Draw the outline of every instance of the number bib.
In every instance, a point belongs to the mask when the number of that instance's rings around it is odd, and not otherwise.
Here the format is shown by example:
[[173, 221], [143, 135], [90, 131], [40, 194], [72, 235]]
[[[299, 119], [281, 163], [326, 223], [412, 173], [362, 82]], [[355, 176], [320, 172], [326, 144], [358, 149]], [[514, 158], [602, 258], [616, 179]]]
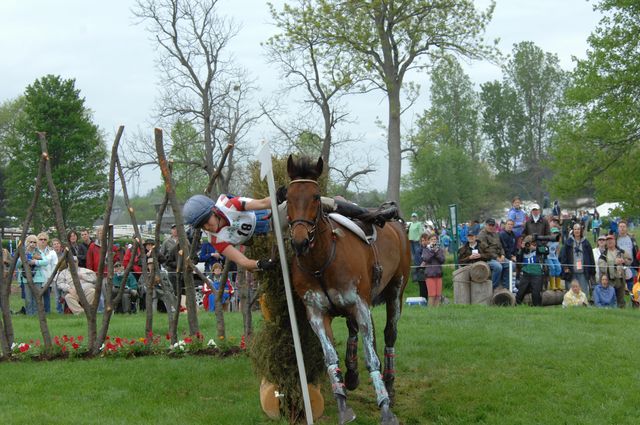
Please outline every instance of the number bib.
[[217, 233], [211, 233], [219, 241], [227, 242], [233, 245], [241, 245], [248, 241], [254, 233], [256, 226], [256, 215], [251, 211], [233, 211], [228, 209], [224, 212], [229, 222], [229, 225], [223, 228]]

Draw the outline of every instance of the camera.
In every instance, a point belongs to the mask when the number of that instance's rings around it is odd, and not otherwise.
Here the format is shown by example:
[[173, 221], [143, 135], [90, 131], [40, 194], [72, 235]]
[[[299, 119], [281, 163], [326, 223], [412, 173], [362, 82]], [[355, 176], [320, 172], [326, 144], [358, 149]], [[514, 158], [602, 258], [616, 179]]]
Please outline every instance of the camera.
[[535, 234], [533, 236], [534, 240], [540, 244], [545, 244], [549, 242], [558, 242], [560, 239], [560, 234], [558, 233], [555, 235], [543, 236]]

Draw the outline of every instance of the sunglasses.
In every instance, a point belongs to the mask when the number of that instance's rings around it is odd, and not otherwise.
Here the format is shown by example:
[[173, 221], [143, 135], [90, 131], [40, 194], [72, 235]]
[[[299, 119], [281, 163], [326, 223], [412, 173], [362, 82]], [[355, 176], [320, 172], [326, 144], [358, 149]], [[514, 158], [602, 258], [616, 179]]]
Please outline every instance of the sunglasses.
[[43, 241], [48, 241], [48, 239], [45, 239], [41, 238], [38, 240]]

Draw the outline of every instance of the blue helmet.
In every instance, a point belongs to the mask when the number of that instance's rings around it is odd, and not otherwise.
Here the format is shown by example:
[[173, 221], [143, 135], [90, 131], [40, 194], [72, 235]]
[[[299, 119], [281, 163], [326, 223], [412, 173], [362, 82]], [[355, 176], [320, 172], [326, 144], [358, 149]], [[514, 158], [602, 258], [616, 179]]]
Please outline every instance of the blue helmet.
[[185, 222], [195, 228], [199, 228], [203, 226], [214, 211], [215, 203], [212, 199], [204, 195], [195, 195], [189, 198], [184, 205], [183, 210], [183, 214]]

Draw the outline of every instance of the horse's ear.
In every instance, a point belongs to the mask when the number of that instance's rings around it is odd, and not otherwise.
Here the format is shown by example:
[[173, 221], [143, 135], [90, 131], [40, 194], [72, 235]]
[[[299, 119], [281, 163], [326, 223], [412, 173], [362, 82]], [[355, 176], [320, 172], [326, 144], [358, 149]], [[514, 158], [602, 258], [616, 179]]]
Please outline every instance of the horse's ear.
[[319, 177], [322, 173], [323, 169], [323, 161], [322, 157], [319, 157], [317, 162], [316, 167], [317, 174]]
[[295, 164], [294, 163], [293, 155], [291, 154], [290, 154], [287, 161], [287, 172], [290, 178], [292, 178], [292, 173], [294, 169]]

